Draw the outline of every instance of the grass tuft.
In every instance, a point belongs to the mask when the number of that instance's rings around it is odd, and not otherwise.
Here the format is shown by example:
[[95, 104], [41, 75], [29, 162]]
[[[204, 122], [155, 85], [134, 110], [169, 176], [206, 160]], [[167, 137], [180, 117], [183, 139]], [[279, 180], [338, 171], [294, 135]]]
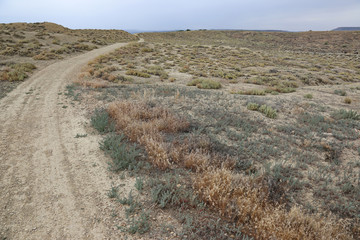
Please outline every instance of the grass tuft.
[[220, 83], [216, 81], [209, 79], [195, 79], [191, 81], [186, 85], [191, 86], [196, 86], [201, 89], [220, 89], [222, 87]]

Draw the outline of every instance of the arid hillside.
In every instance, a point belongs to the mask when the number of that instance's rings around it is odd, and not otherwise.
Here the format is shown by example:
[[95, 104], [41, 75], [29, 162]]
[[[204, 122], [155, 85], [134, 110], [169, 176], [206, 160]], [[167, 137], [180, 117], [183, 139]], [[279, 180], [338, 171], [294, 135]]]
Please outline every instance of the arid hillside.
[[[245, 239], [250, 236], [256, 239], [355, 239], [359, 237], [360, 141], [360, 110], [359, 106], [360, 76], [358, 32], [315, 32], [295, 33], [224, 31], [184, 31], [165, 33], [143, 33], [138, 35], [145, 41], [131, 44], [89, 62], [73, 87], [75, 95], [79, 94], [87, 105], [97, 99], [96, 104], [99, 108], [92, 117], [93, 125], [103, 132], [113, 132], [106, 137], [101, 147], [113, 160], [113, 170], [134, 169], [140, 173], [144, 190], [139, 196], [152, 196], [151, 200], [140, 198], [142, 207], [130, 214], [129, 218], [138, 216], [141, 211], [149, 215], [145, 236], [159, 236], [159, 223], [151, 220], [160, 211], [175, 223], [166, 234], [170, 237], [175, 230], [176, 236], [186, 236], [190, 239], [220, 239], [217, 232], [222, 232], [223, 239]], [[118, 141], [132, 149], [132, 155], [126, 163], [121, 161], [112, 147]], [[141, 168], [142, 161], [151, 163], [151, 168]], [[215, 212], [220, 213], [219, 223], [214, 225]], [[118, 187], [114, 186], [113, 198], [118, 198]], [[154, 185], [154, 171], [161, 182]], [[230, 228], [228, 224], [235, 224], [239, 229]], [[179, 224], [185, 228], [173, 230]], [[185, 214], [192, 224], [182, 218]], [[135, 148], [142, 152], [136, 156]], [[185, 186], [181, 190], [175, 186]]]
[[332, 32], [334, 31], [318, 32], [314, 31], [304, 32], [267, 32], [245, 31], [216, 31], [200, 30], [198, 31], [188, 31], [161, 33], [143, 33], [139, 35], [149, 41], [157, 42], [184, 43], [192, 45], [197, 44], [208, 45], [206, 44], [217, 45], [223, 45], [243, 47], [247, 47], [259, 50], [283, 50], [322, 53], [338, 53], [359, 54], [360, 44], [359, 40], [360, 36], [360, 31]]
[[[6, 196], [3, 200], [9, 213], [1, 215], [6, 223], [0, 226], [0, 236], [51, 237], [64, 237], [126, 239], [204, 239], [208, 240], [259, 239], [360, 239], [360, 77], [359, 32], [308, 32], [190, 31], [158, 33], [142, 33], [135, 36], [124, 34], [123, 39], [132, 42], [101, 48], [97, 41], [111, 43], [116, 38], [113, 31], [85, 30], [70, 30], [56, 25], [44, 23], [40, 29], [36, 24], [28, 25], [18, 24], [17, 38], [11, 30], [2, 30], [2, 42], [13, 55], [3, 55], [2, 78], [22, 80], [39, 66], [44, 68], [2, 100], [3, 112], [5, 140], [1, 146], [11, 157], [4, 168]], [[49, 182], [56, 187], [62, 181], [65, 187], [60, 195], [51, 187], [49, 197], [35, 197], [45, 204], [34, 204], [20, 194], [37, 194], [36, 187], [29, 189], [26, 179], [33, 183], [38, 182], [37, 176], [50, 177], [53, 170], [59, 177]], [[41, 169], [35, 166], [37, 160], [30, 151], [25, 156], [30, 164], [21, 165], [17, 160], [16, 141], [24, 135], [23, 150], [31, 143], [31, 151], [41, 156]], [[53, 147], [55, 152], [41, 152], [43, 141], [32, 141], [32, 136], [42, 133], [50, 151]], [[35, 228], [25, 219], [31, 219], [34, 213], [39, 226], [33, 231], [22, 231], [23, 225], [28, 229]], [[17, 214], [9, 215], [18, 205], [24, 208], [22, 221], [17, 221]], [[30, 119], [36, 109], [38, 121], [23, 124], [22, 120]], [[59, 204], [52, 208], [41, 211], [43, 205], [49, 206], [47, 199]], [[108, 33], [109, 37], [93, 39], [97, 33]], [[24, 174], [25, 169], [34, 169], [39, 175]], [[22, 185], [17, 187], [15, 173], [22, 179]], [[77, 228], [65, 228], [70, 219]], [[48, 214], [48, 222], [36, 212]], [[99, 49], [84, 54], [79, 52], [95, 48]], [[94, 187], [107, 188], [99, 194]], [[63, 220], [59, 225], [55, 223], [58, 216]], [[21, 56], [22, 51], [32, 53], [28, 56]], [[76, 210], [78, 218], [69, 213]], [[54, 59], [40, 60], [55, 55]]]
[[137, 37], [121, 30], [72, 30], [53, 23], [43, 22], [45, 23], [20, 23], [0, 24], [0, 97], [3, 97], [6, 92], [14, 87], [20, 82], [32, 74], [36, 69], [40, 69], [56, 61], [104, 46], [118, 42], [123, 42], [136, 41]]

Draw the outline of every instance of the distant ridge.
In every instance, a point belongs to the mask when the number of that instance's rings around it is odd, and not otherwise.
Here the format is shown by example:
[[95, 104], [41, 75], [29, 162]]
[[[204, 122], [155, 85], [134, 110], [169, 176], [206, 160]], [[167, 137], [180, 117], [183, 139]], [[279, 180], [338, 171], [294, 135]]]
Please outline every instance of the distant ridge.
[[331, 30], [334, 31], [360, 31], [360, 27], [338, 27], [338, 28]]
[[290, 31], [280, 30], [270, 30], [272, 29], [267, 30], [263, 30], [249, 29], [212, 29], [210, 30], [221, 31], [244, 31], [259, 32], [288, 32]]
[[207, 31], [205, 30], [214, 31], [244, 31], [263, 32], [289, 32], [291, 31], [279, 30], [253, 30], [235, 29], [186, 29], [180, 30], [182, 29], [164, 30], [142, 30], [130, 29], [126, 29], [124, 30], [132, 34], [139, 33], [152, 32], [156, 32], [160, 33], [165, 32], [170, 32], [189, 31]]

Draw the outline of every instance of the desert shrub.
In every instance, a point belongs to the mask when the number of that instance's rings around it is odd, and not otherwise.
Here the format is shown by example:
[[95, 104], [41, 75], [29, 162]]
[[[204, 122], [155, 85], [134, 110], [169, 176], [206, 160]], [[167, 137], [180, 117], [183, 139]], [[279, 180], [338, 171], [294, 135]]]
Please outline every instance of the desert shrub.
[[248, 95], [266, 95], [266, 91], [264, 90], [252, 89], [254, 90], [250, 90], [242, 91], [234, 92], [235, 94]]
[[183, 157], [184, 159], [184, 163], [185, 168], [191, 169], [196, 172], [200, 172], [205, 170], [209, 167], [211, 156], [208, 154], [204, 153], [200, 151], [192, 151], [192, 152], [187, 154]]
[[187, 215], [182, 215], [180, 220], [183, 224], [183, 228], [181, 233], [179, 234], [182, 239], [195, 240], [203, 239], [214, 240], [227, 240], [231, 239], [244, 240], [250, 240], [254, 239], [244, 234], [243, 234], [241, 226], [236, 226], [236, 224], [227, 222], [220, 218], [216, 218], [207, 214], [194, 217]]
[[110, 156], [112, 160], [109, 164], [111, 170], [117, 172], [123, 170], [133, 170], [137, 168], [138, 164], [136, 160], [139, 154], [139, 150], [136, 150], [136, 146], [126, 141], [124, 135], [111, 134], [106, 136], [104, 140], [100, 143], [100, 147], [104, 152]]
[[114, 103], [110, 104], [107, 110], [112, 119], [116, 122], [116, 127], [122, 130], [131, 141], [135, 141], [145, 146], [149, 161], [159, 168], [162, 169], [167, 169], [171, 165], [168, 144], [163, 140], [162, 133], [174, 133], [182, 131], [189, 127], [189, 123], [185, 120], [179, 118], [164, 108], [151, 106], [143, 102], [137, 103], [124, 101], [122, 102]]
[[289, 93], [296, 92], [296, 89], [292, 87], [285, 87], [279, 86], [281, 87], [276, 87], [272, 89], [271, 90], [271, 91], [275, 91], [281, 93]]
[[344, 101], [344, 103], [349, 104], [353, 103], [352, 102], [351, 98], [345, 98]]
[[17, 54], [18, 50], [16, 48], [12, 47], [6, 47], [5, 50], [1, 51], [0, 54], [1, 55], [13, 56]]
[[313, 97], [313, 95], [311, 94], [306, 94], [305, 93], [304, 98], [308, 99], [312, 99]]
[[257, 179], [251, 179], [245, 178], [239, 175], [235, 176], [231, 171], [222, 169], [209, 171], [197, 176], [194, 183], [194, 187], [201, 199], [211, 206], [219, 210], [220, 214], [225, 215], [237, 220], [238, 224], [243, 224], [242, 230], [246, 233], [261, 239], [352, 239], [347, 230], [345, 221], [339, 221], [329, 218], [325, 218], [319, 215], [307, 215], [302, 210], [297, 207], [293, 207], [288, 211], [281, 206], [272, 205], [267, 198], [267, 191]]
[[258, 111], [260, 106], [259, 104], [255, 103], [248, 103], [247, 105], [247, 109], [254, 111]]
[[275, 110], [271, 107], [266, 105], [262, 105], [261, 107], [260, 105], [259, 111], [265, 115], [266, 117], [271, 118], [276, 118], [277, 116], [277, 111]]
[[158, 66], [153, 66], [149, 67], [146, 71], [146, 73], [151, 74], [149, 75], [154, 75], [158, 76], [162, 79], [168, 79], [169, 76], [168, 75], [163, 69], [162, 67]]
[[8, 80], [11, 81], [22, 81], [26, 78], [29, 76], [26, 73], [26, 72], [21, 71], [17, 70], [13, 70], [8, 73]]
[[187, 83], [187, 86], [197, 86], [198, 83], [199, 85], [202, 81], [202, 79], [195, 79]]
[[145, 47], [140, 50], [142, 51], [140, 52], [147, 53], [155, 51], [151, 48]]
[[60, 40], [56, 38], [52, 41], [52, 44], [59, 45], [60, 45]]
[[191, 189], [187, 189], [186, 186], [181, 184], [180, 180], [176, 176], [166, 175], [164, 180], [154, 180], [150, 183], [151, 189], [152, 187], [151, 193], [152, 201], [158, 205], [162, 208], [165, 208], [171, 206], [180, 206], [185, 203], [189, 205], [196, 205], [197, 200], [195, 195], [193, 194]]
[[96, 109], [92, 117], [91, 118], [91, 125], [97, 130], [101, 133], [106, 133], [111, 132], [115, 130], [115, 126], [113, 121], [111, 120], [107, 111], [103, 109]]
[[11, 81], [22, 81], [29, 76], [28, 75], [27, 73], [31, 73], [35, 68], [36, 70], [36, 66], [30, 63], [19, 63], [17, 64], [12, 64], [7, 68], [3, 71], [0, 71], [0, 80]]
[[55, 53], [46, 51], [44, 51], [39, 54], [34, 56], [33, 57], [34, 60], [47, 60], [56, 59], [60, 59], [63, 58]]
[[125, 74], [144, 78], [150, 78], [151, 76], [151, 75], [145, 72], [140, 71], [136, 70], [129, 70], [125, 72], [127, 73]]
[[78, 80], [73, 83], [75, 83], [85, 87], [96, 88], [94, 89], [102, 88], [106, 88], [108, 86], [108, 82], [104, 81], [100, 79], [96, 80]]
[[206, 79], [201, 82], [201, 83], [197, 85], [198, 88], [205, 89], [217, 89], [221, 88], [221, 84], [218, 82], [213, 80], [207, 79]]
[[251, 103], [251, 102], [247, 104], [247, 109], [254, 111], [258, 111], [264, 114], [266, 117], [271, 118], [276, 118], [277, 116], [277, 111], [275, 110], [270, 106], [268, 106], [264, 104], [260, 106], [260, 105], [256, 103]]
[[115, 81], [116, 82], [120, 82], [124, 83], [126, 82], [130, 83], [134, 81], [134, 80], [133, 78], [121, 75], [117, 75]]
[[342, 96], [346, 96], [347, 94], [345, 90], [344, 90], [336, 89], [338, 90], [334, 90], [334, 94]]
[[349, 119], [356, 120], [360, 120], [360, 114], [356, 111], [350, 110], [346, 110], [342, 109], [332, 114], [332, 118], [333, 117], [338, 120], [343, 119]]
[[216, 81], [209, 79], [195, 79], [191, 81], [186, 85], [189, 86], [196, 86], [201, 89], [218, 89], [222, 87], [220, 83]]
[[169, 168], [171, 164], [170, 162], [170, 158], [168, 154], [168, 147], [166, 143], [157, 137], [157, 138], [150, 135], [143, 135], [141, 138], [140, 142], [144, 145], [148, 156], [148, 158], [154, 165], [163, 170]]

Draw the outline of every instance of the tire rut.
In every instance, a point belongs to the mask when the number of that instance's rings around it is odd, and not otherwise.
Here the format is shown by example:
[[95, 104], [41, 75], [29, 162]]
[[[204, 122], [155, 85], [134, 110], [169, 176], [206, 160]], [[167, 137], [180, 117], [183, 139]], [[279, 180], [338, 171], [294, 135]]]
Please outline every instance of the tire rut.
[[[85, 131], [83, 124], [86, 120], [82, 115], [82, 110], [75, 107], [64, 108], [58, 103], [64, 101], [64, 97], [59, 95], [65, 88], [77, 75], [82, 66], [95, 57], [125, 45], [121, 43], [99, 49], [50, 65], [19, 86], [0, 101], [0, 193], [0, 236], [9, 239], [109, 239], [110, 228], [101, 220], [103, 213], [107, 209], [105, 191], [111, 183], [108, 177], [102, 156], [98, 149], [98, 137], [92, 136], [79, 140], [74, 138], [76, 134]], [[95, 163], [103, 167], [95, 169], [90, 166]]]

